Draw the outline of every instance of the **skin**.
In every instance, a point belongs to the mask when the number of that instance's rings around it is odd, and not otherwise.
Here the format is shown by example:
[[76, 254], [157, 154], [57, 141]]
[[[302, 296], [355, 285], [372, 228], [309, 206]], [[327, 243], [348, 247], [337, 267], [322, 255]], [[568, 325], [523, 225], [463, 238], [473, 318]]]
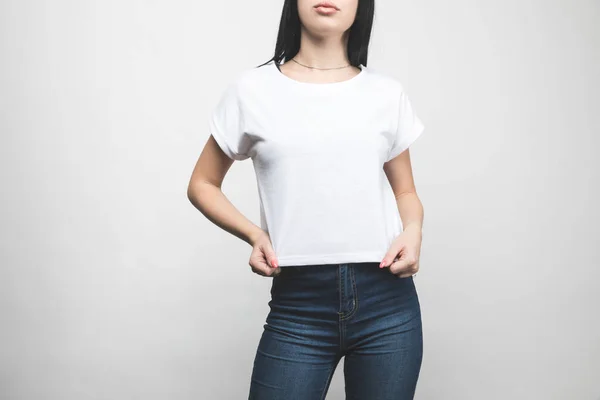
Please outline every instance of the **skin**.
[[[231, 203], [221, 190], [224, 178], [234, 161], [224, 154], [212, 136], [210, 135], [195, 165], [189, 183], [187, 193], [189, 201], [213, 223], [251, 245], [252, 250], [248, 264], [254, 273], [264, 276], [277, 276], [280, 272], [277, 262], [277, 256], [274, 251], [268, 233], [248, 219]], [[379, 268], [389, 268], [390, 272], [402, 278], [414, 275], [419, 269], [419, 260], [422, 236], [423, 208], [415, 188], [409, 151], [408, 149], [384, 164], [384, 170], [394, 194], [404, 229], [402, 233], [394, 239], [381, 263]], [[331, 15], [320, 14], [314, 7], [321, 0], [298, 0], [298, 10], [302, 26], [300, 50], [294, 58], [302, 64], [319, 68], [332, 68], [349, 65], [349, 61], [346, 53], [347, 33], [355, 18], [359, 0], [333, 0], [339, 11]], [[302, 82], [323, 83], [343, 81], [351, 78], [361, 71], [353, 66], [347, 68], [324, 70], [307, 68], [289, 60], [281, 66], [281, 71], [291, 78]]]

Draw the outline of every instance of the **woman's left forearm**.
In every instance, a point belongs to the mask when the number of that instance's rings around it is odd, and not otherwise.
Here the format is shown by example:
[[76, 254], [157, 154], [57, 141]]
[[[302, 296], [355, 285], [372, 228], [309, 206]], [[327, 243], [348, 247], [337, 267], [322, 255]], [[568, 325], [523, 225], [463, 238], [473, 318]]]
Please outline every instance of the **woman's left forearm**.
[[409, 230], [413, 230], [421, 233], [424, 219], [424, 210], [421, 202], [416, 192], [406, 192], [396, 196], [396, 202], [401, 219], [404, 231]]

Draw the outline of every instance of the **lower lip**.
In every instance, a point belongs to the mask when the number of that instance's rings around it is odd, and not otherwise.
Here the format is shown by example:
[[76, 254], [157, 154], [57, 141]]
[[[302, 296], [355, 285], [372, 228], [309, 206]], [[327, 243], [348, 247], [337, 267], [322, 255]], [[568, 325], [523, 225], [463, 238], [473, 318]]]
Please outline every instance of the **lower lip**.
[[316, 11], [321, 14], [328, 15], [329, 15], [334, 13], [338, 11], [334, 8], [332, 7], [328, 7], [321, 6], [317, 7], [316, 6]]

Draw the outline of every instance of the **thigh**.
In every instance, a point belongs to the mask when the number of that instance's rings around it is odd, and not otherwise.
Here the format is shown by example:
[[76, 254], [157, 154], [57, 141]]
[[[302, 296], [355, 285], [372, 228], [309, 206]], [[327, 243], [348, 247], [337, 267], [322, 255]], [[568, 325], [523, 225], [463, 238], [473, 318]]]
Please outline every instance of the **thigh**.
[[347, 400], [408, 400], [413, 399], [421, 366], [423, 350], [422, 321], [418, 298], [412, 277], [398, 278], [385, 270], [381, 270], [376, 266], [365, 265], [363, 269], [355, 271], [359, 306], [357, 313], [347, 324], [349, 344], [344, 360], [344, 370]]
[[303, 340], [291, 337], [286, 334], [275, 330], [265, 329], [261, 338], [259, 344], [254, 362], [250, 385], [249, 400], [320, 400], [325, 399], [332, 377], [339, 360], [338, 355], [325, 352], [315, 352], [310, 340]]
[[273, 279], [271, 294], [270, 309], [256, 353], [251, 379], [249, 400], [320, 400], [324, 399], [335, 369], [341, 357], [339, 344], [338, 303], [336, 272], [334, 267], [307, 267], [283, 267], [281, 274]]
[[391, 332], [374, 339], [375, 341], [370, 345], [346, 355], [344, 359], [344, 367], [346, 400], [413, 400], [422, 360], [422, 343], [416, 328], [412, 330]]

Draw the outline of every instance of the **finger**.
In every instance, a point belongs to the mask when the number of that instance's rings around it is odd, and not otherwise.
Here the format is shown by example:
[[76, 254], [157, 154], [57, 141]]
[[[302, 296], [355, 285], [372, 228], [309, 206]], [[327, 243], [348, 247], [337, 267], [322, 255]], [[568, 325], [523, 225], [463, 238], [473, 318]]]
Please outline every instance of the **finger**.
[[415, 269], [413, 266], [413, 268], [407, 271], [404, 271], [397, 275], [398, 277], [403, 278], [412, 277], [416, 276], [417, 272], [418, 269]]
[[403, 278], [414, 276], [415, 276], [419, 269], [419, 265], [417, 261], [414, 263], [410, 264], [405, 268], [399, 271], [397, 275], [398, 277]]
[[387, 266], [391, 266], [395, 259], [402, 250], [405, 244], [399, 243], [391, 245], [381, 262], [380, 264], [380, 268], [386, 267]]
[[257, 263], [253, 265], [251, 265], [251, 267], [253, 272], [259, 275], [264, 276], [270, 276], [273, 271], [274, 273], [274, 269], [270, 267], [265, 263]]
[[256, 249], [251, 256], [249, 261], [249, 265], [254, 273], [264, 276], [269, 276], [271, 271], [275, 270], [269, 266], [266, 262], [264, 255], [260, 250]]
[[412, 266], [414, 265], [415, 261], [408, 257], [404, 257], [395, 262], [391, 265], [390, 266], [390, 271], [396, 275], [403, 273], [408, 273], [412, 271]]
[[272, 268], [276, 268], [278, 267], [278, 263], [277, 258], [275, 252], [270, 243], [266, 243], [261, 249], [263, 253], [265, 259], [268, 266]]

